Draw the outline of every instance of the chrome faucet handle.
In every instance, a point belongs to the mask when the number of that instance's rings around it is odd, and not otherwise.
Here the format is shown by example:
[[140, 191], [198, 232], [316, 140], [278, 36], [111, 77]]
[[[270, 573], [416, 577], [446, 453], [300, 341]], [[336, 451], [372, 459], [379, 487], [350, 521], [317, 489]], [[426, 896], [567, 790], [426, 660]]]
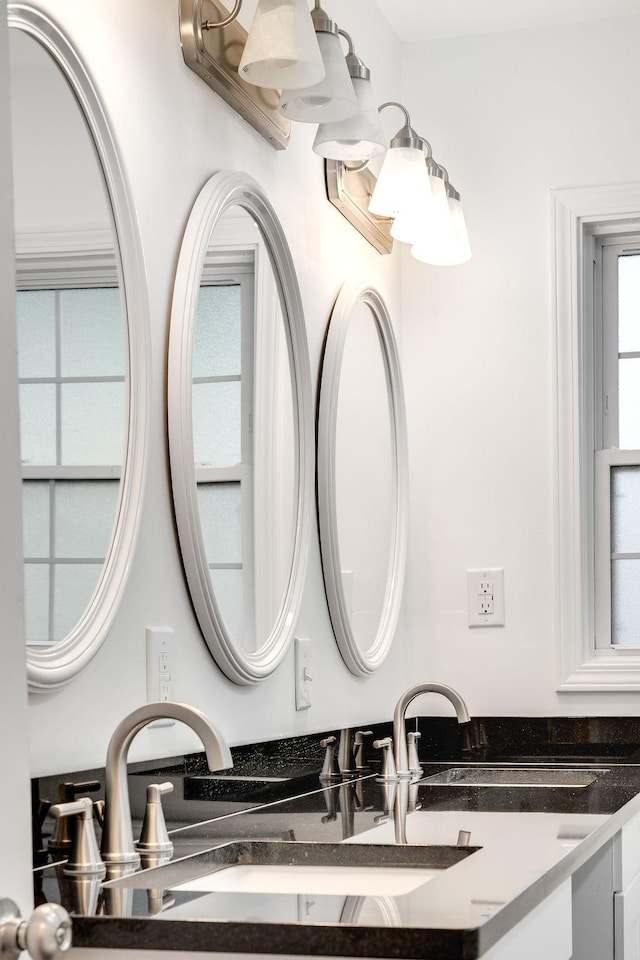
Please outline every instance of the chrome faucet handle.
[[336, 753], [336, 740], [335, 736], [330, 736], [320, 741], [320, 745], [325, 751], [325, 755], [320, 777], [323, 780], [340, 778], [341, 774], [337, 764]]
[[94, 816], [97, 822], [100, 827], [104, 827], [105, 811], [105, 800], [96, 800], [93, 805], [94, 809]]
[[422, 775], [422, 767], [419, 760], [418, 749], [418, 741], [422, 735], [419, 731], [411, 731], [407, 733], [407, 742], [408, 764], [411, 774], [417, 774]]
[[[73, 842], [73, 822], [66, 817], [58, 819], [54, 832], [48, 842], [48, 849], [57, 852], [67, 851], [71, 849]], [[58, 804], [66, 803], [74, 800], [80, 794], [96, 793], [101, 787], [99, 780], [92, 780], [83, 782], [64, 782], [59, 785], [58, 792]]]
[[141, 853], [173, 853], [174, 846], [169, 838], [162, 805], [162, 796], [173, 791], [174, 785], [170, 781], [159, 784], [155, 783], [147, 786], [146, 795], [146, 805], [140, 839], [136, 843], [137, 850]]
[[359, 771], [369, 768], [364, 760], [364, 737], [373, 735], [373, 731], [369, 730], [360, 730], [355, 733], [354, 740], [354, 753], [356, 769]]
[[69, 875], [96, 876], [105, 874], [106, 868], [101, 858], [95, 833], [93, 815], [93, 801], [88, 797], [53, 805], [49, 812], [55, 819], [75, 816], [75, 829], [72, 845], [67, 862], [63, 868], [63, 873]]
[[383, 752], [381, 772], [378, 779], [384, 780], [384, 781], [397, 779], [395, 763], [392, 749], [394, 741], [389, 737], [373, 741], [373, 747], [376, 749], [381, 749]]
[[343, 777], [352, 775], [357, 773], [354, 757], [354, 742], [351, 729], [345, 728], [340, 731], [340, 738], [338, 750], [338, 767]]

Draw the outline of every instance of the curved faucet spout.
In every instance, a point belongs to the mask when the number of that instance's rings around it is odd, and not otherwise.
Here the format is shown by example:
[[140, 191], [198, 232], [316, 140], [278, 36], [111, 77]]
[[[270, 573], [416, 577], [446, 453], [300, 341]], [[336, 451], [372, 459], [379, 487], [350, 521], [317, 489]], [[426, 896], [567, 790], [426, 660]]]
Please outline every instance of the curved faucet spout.
[[127, 776], [127, 760], [129, 747], [138, 732], [153, 721], [168, 718], [184, 723], [192, 728], [199, 736], [205, 749], [209, 768], [213, 771], [233, 766], [229, 748], [204, 713], [187, 704], [167, 701], [145, 704], [124, 718], [113, 732], [107, 751], [105, 787], [105, 819], [102, 840], [102, 857], [105, 862], [139, 864], [140, 856], [134, 848]]
[[458, 723], [464, 723], [470, 721], [470, 716], [464, 700], [453, 688], [439, 683], [424, 683], [411, 688], [401, 696], [395, 708], [393, 726], [394, 751], [397, 775], [402, 778], [407, 778], [412, 775], [409, 769], [405, 727], [405, 717], [409, 704], [418, 696], [424, 693], [439, 693], [451, 702], [456, 712]]

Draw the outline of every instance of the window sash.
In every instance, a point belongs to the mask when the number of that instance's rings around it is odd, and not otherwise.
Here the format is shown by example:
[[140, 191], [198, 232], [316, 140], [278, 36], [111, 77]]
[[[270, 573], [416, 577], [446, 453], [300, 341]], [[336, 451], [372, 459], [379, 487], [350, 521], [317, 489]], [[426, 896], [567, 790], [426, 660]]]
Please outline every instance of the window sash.
[[234, 260], [227, 255], [218, 262], [210, 255], [203, 271], [202, 286], [240, 286], [241, 342], [240, 375], [233, 374], [193, 378], [193, 383], [214, 382], [240, 382], [240, 463], [224, 467], [196, 466], [196, 484], [204, 484], [236, 482], [240, 484], [241, 498], [241, 559], [239, 563], [215, 562], [207, 558], [209, 570], [241, 570], [243, 583], [242, 591], [244, 603], [243, 616], [244, 636], [255, 635], [254, 547], [253, 466], [254, 455], [253, 436], [254, 406], [254, 363], [256, 316], [255, 283], [255, 259], [253, 253], [249, 256], [243, 251], [246, 256]]
[[640, 651], [640, 641], [636, 644], [616, 644], [612, 635], [612, 561], [623, 558], [640, 558], [640, 554], [617, 554], [612, 551], [612, 528], [611, 479], [613, 469], [620, 466], [640, 466], [640, 450], [620, 450], [616, 448], [611, 448], [595, 452], [595, 502], [594, 506], [596, 535], [595, 588], [595, 615], [596, 649], [609, 648]]
[[619, 294], [618, 265], [620, 256], [640, 253], [640, 237], [632, 235], [623, 237], [614, 235], [596, 238], [593, 262], [595, 295], [593, 325], [595, 369], [594, 386], [594, 503], [594, 616], [595, 650], [613, 650], [640, 651], [640, 644], [616, 644], [612, 626], [614, 613], [612, 602], [612, 561], [617, 558], [612, 552], [612, 520], [611, 485], [612, 471], [618, 466], [640, 466], [640, 451], [619, 449], [619, 358], [618, 301]]

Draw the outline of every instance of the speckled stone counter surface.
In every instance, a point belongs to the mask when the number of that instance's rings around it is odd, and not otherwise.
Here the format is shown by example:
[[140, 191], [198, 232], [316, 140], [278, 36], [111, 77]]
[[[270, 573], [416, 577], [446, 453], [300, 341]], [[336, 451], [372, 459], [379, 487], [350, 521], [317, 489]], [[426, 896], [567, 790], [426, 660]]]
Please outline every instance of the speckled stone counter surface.
[[[506, 720], [490, 720], [476, 728], [473, 744], [455, 742], [447, 748], [456, 761], [423, 763], [424, 778], [455, 768], [465, 771], [561, 771], [565, 785], [517, 785], [489, 786], [461, 782], [396, 784], [378, 782], [376, 772], [329, 784], [317, 779], [322, 755], [309, 746], [311, 756], [260, 766], [248, 756], [228, 773], [243, 778], [235, 784], [251, 794], [246, 799], [198, 767], [177, 771], [161, 765], [131, 774], [132, 806], [137, 808], [147, 782], [168, 777], [175, 783], [166, 817], [175, 849], [172, 862], [103, 881], [68, 878], [61, 864], [36, 870], [36, 900], [62, 900], [74, 914], [74, 944], [79, 947], [374, 957], [472, 958], [480, 956], [608, 842], [640, 809], [640, 766], [636, 762], [640, 732], [630, 720], [618, 737], [612, 724], [578, 728], [583, 739], [572, 740], [560, 721], [517, 721], [528, 735], [520, 738]], [[373, 884], [362, 890], [345, 886], [318, 893], [314, 881], [302, 877], [275, 893], [217, 888], [211, 877], [222, 875], [221, 861], [245, 862], [247, 857], [260, 864], [278, 862], [308, 865], [362, 864]], [[372, 866], [397, 867], [397, 857], [428, 871], [427, 879], [398, 891], [383, 879], [376, 888]], [[425, 854], [447, 860], [432, 870]], [[458, 739], [461, 733], [445, 724], [447, 735]], [[550, 740], [548, 724], [555, 725], [557, 735]], [[439, 748], [428, 744], [428, 752], [439, 756]], [[281, 798], [285, 783], [290, 796]], [[583, 776], [565, 776], [572, 769]]]

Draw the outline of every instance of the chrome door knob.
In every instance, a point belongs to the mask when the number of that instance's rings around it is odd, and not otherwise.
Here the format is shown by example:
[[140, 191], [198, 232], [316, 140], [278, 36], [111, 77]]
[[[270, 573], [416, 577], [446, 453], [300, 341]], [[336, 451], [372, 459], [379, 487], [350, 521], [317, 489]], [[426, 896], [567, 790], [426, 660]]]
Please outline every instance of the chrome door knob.
[[61, 905], [46, 903], [36, 908], [28, 920], [22, 920], [17, 904], [6, 898], [0, 900], [0, 954], [12, 958], [17, 958], [26, 948], [33, 960], [53, 960], [58, 954], [66, 952], [70, 948], [72, 940], [72, 921], [67, 911]]

